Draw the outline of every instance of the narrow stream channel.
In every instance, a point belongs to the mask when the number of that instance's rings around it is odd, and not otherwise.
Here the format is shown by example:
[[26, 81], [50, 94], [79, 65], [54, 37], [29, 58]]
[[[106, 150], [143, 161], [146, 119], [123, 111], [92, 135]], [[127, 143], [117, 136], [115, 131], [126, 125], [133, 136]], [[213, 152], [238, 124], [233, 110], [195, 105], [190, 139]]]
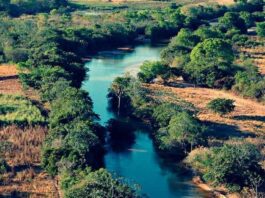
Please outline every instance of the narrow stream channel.
[[[159, 157], [156, 152], [151, 138], [149, 136], [148, 129], [141, 124], [137, 123], [132, 119], [127, 120], [128, 124], [134, 128], [134, 134], [132, 141], [119, 143], [122, 145], [107, 145], [107, 153], [105, 156], [105, 167], [110, 171], [131, 181], [140, 185], [142, 192], [152, 198], [201, 198], [206, 197], [206, 194], [201, 191], [191, 183], [191, 175], [175, 164], [167, 162]], [[89, 79], [84, 83], [83, 88], [88, 91], [94, 103], [94, 111], [101, 117], [100, 124], [105, 125], [108, 120], [112, 118], [116, 118], [116, 116], [108, 107], [107, 93], [113, 79], [129, 70], [135, 70], [140, 64], [146, 60], [158, 60], [160, 56], [162, 46], [153, 46], [146, 44], [135, 47], [133, 52], [119, 52], [115, 51], [102, 53], [95, 57], [85, 65], [89, 68]], [[118, 118], [122, 119], [126, 118]]]

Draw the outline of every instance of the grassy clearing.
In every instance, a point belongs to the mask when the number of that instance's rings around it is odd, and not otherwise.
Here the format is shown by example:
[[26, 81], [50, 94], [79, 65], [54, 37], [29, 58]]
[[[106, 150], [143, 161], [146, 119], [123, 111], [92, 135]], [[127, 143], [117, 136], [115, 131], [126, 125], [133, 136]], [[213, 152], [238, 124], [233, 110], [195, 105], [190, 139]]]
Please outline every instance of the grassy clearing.
[[44, 124], [46, 119], [42, 116], [41, 111], [28, 100], [25, 98], [21, 96], [8, 95], [4, 95], [0, 94], [0, 124], [3, 125], [15, 124], [20, 125], [29, 125]]

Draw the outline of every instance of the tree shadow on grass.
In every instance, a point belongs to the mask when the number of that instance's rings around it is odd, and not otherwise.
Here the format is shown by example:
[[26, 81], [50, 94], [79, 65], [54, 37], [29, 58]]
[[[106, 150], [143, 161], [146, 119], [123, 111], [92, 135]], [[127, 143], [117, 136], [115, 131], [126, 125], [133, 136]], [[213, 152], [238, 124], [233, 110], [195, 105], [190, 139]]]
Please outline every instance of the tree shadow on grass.
[[250, 137], [254, 137], [256, 136], [252, 133], [248, 132], [240, 131], [237, 126], [236, 126], [225, 124], [218, 123], [207, 121], [203, 123], [207, 126], [207, 130], [205, 134], [206, 137], [211, 137], [219, 139], [226, 140], [230, 138], [239, 138]]
[[254, 116], [246, 115], [243, 115], [239, 116], [234, 116], [233, 118], [236, 120], [245, 120], [258, 121], [265, 122], [265, 116]]

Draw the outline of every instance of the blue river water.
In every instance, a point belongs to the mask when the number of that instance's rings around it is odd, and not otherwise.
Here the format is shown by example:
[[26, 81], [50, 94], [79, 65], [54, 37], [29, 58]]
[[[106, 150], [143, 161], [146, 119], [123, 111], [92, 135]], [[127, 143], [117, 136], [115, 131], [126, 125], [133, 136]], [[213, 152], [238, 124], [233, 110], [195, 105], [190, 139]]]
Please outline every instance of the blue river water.
[[[157, 154], [148, 130], [145, 126], [130, 119], [125, 121], [134, 128], [134, 136], [132, 141], [126, 142], [118, 142], [115, 144], [121, 144], [123, 149], [115, 149], [115, 145], [107, 145], [107, 152], [104, 158], [105, 168], [114, 173], [127, 179], [128, 181], [139, 184], [142, 192], [151, 198], [200, 198], [207, 197], [207, 195], [191, 183], [192, 175], [183, 168], [179, 167], [178, 165], [163, 159]], [[100, 123], [103, 125], [112, 118], [116, 118], [116, 114], [109, 109], [107, 96], [108, 90], [114, 78], [123, 74], [129, 71], [135, 72], [141, 63], [147, 60], [159, 60], [162, 46], [152, 46], [148, 44], [143, 44], [145, 45], [136, 46], [133, 51], [116, 51], [102, 52], [97, 55], [89, 62], [85, 66], [89, 68], [88, 76], [88, 80], [84, 82], [83, 89], [88, 91], [94, 103], [94, 110], [100, 117]]]

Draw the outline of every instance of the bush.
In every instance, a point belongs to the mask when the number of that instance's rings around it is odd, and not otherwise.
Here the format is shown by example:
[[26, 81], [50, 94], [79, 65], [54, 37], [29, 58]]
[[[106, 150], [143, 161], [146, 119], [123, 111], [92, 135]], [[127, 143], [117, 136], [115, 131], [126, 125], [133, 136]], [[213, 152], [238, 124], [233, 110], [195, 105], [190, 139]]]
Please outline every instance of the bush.
[[138, 193], [136, 188], [128, 185], [123, 179], [119, 178], [114, 178], [110, 173], [103, 169], [100, 169], [92, 173], [89, 169], [85, 169], [84, 171], [78, 170], [73, 173], [69, 173], [65, 172], [62, 178], [61, 185], [65, 192], [65, 198], [80, 198], [103, 197], [113, 197], [134, 198], [139, 198], [141, 197]]
[[256, 30], [258, 35], [262, 37], [265, 37], [265, 22], [259, 22], [261, 23], [257, 23], [257, 30]]
[[235, 106], [234, 104], [234, 100], [222, 98], [219, 98], [215, 99], [211, 101], [207, 104], [207, 108], [213, 111], [214, 112], [219, 114], [222, 115], [222, 116], [231, 112], [234, 111]]
[[160, 131], [160, 135], [159, 132], [157, 137], [161, 143], [161, 148], [165, 148], [170, 150], [170, 148], [174, 148], [175, 144], [179, 144], [184, 146], [185, 150], [187, 145], [190, 145], [190, 150], [192, 150], [194, 145], [199, 144], [202, 140], [202, 135], [204, 131], [204, 130], [200, 123], [192, 116], [186, 112], [180, 112], [175, 114], [175, 115], [171, 117], [169, 124], [166, 128], [161, 128]]
[[148, 61], [141, 65], [140, 68], [140, 72], [138, 73], [138, 77], [140, 81], [147, 83], [151, 81], [157, 77], [157, 76], [161, 76], [162, 78], [166, 80], [169, 77], [170, 73], [170, 69], [169, 67], [165, 65], [160, 62], [152, 62]]
[[194, 151], [187, 157], [186, 162], [192, 166], [196, 170], [200, 171], [203, 175], [203, 177], [206, 181], [211, 182], [216, 186], [224, 184], [230, 192], [240, 191], [244, 186], [252, 187], [254, 186], [259, 187], [254, 181], [258, 179], [263, 177], [264, 171], [259, 163], [261, 159], [261, 155], [257, 148], [253, 145], [240, 142], [232, 145], [226, 144], [221, 147], [217, 147], [209, 149], [197, 149]]
[[225, 184], [232, 190], [238, 190], [245, 186], [251, 182], [250, 180], [253, 175], [258, 175], [262, 176], [264, 173], [259, 163], [261, 159], [261, 155], [255, 146], [248, 144], [240, 144], [238, 145], [224, 145], [223, 147], [219, 148], [212, 149], [212, 154], [210, 158], [210, 163], [208, 164], [209, 168], [208, 167], [208, 172], [204, 174], [204, 178], [208, 181], [210, 181], [217, 185], [221, 184]]
[[232, 48], [230, 44], [224, 40], [216, 38], [212, 39], [207, 39], [200, 43], [196, 45], [193, 49], [190, 55], [190, 62], [184, 66], [185, 79], [195, 84], [200, 85], [211, 87], [214, 87], [216, 81], [226, 77], [232, 76], [234, 71], [233, 62], [234, 58], [234, 54]]

